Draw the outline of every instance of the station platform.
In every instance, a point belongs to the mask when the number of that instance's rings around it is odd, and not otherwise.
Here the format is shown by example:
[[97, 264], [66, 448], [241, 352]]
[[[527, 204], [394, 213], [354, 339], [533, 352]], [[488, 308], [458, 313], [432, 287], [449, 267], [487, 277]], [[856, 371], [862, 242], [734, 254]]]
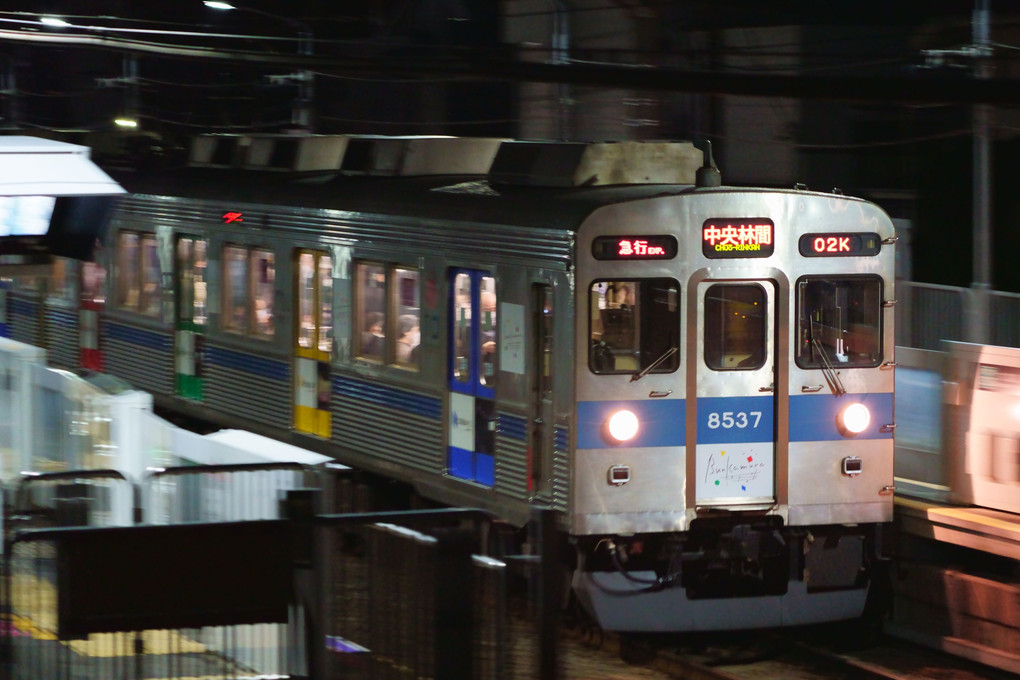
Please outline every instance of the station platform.
[[951, 504], [897, 495], [895, 502], [896, 524], [900, 532], [1014, 559], [1020, 560], [1020, 515], [976, 506], [956, 506]]
[[1015, 566], [1020, 556], [1020, 515], [982, 507], [953, 505], [947, 502], [901, 495], [895, 499], [896, 554], [892, 576], [893, 615], [884, 628], [892, 635], [1020, 675], [1020, 573]]

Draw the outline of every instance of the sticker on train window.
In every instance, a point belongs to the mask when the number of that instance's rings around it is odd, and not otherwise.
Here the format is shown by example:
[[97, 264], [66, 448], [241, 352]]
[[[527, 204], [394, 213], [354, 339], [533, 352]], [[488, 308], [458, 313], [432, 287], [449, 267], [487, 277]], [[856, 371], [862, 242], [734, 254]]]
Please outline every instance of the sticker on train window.
[[623, 236], [603, 236], [595, 238], [592, 245], [593, 257], [597, 260], [654, 260], [671, 259], [675, 257], [678, 251], [677, 239], [673, 235], [639, 236], [621, 235]]
[[870, 256], [877, 255], [881, 249], [881, 239], [877, 233], [811, 233], [802, 235], [799, 240], [799, 251], [802, 256], [809, 257], [827, 257]]
[[716, 259], [755, 258], [770, 257], [774, 251], [774, 224], [770, 218], [711, 218], [704, 223], [702, 229], [702, 241], [703, 253], [706, 257]]

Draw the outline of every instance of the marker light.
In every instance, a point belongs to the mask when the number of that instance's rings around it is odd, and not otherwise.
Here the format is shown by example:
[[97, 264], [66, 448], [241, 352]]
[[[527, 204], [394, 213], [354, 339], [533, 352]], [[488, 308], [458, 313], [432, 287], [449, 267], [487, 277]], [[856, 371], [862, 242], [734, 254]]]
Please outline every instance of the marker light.
[[847, 406], [839, 415], [839, 422], [842, 428], [851, 435], [859, 434], [866, 430], [870, 423], [870, 413], [867, 407], [859, 403], [854, 403]]
[[639, 423], [637, 416], [632, 412], [628, 410], [621, 410], [612, 414], [607, 422], [607, 429], [610, 436], [618, 442], [624, 442], [630, 440], [638, 433]]

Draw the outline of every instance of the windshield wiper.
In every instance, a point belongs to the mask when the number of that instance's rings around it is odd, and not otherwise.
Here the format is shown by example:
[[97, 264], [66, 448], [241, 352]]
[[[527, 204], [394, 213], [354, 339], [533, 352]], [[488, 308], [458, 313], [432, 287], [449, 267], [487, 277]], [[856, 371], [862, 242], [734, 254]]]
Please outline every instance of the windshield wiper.
[[811, 340], [812, 344], [821, 357], [822, 369], [823, 375], [831, 390], [837, 397], [845, 394], [848, 392], [842, 384], [838, 374], [830, 360], [822, 344], [818, 339], [818, 334], [816, 331], [817, 323], [811, 318]]
[[678, 351], [677, 347], [673, 346], [657, 359], [639, 372], [632, 375], [630, 382], [634, 382], [644, 377], [659, 365]]

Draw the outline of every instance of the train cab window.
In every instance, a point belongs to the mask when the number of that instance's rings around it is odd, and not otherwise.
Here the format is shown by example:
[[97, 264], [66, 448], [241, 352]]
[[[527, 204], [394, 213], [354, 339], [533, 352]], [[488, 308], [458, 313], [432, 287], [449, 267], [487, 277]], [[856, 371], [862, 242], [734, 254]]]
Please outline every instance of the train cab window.
[[767, 337], [767, 300], [764, 288], [756, 284], [715, 284], [707, 289], [704, 305], [705, 361], [709, 368], [719, 371], [760, 369], [765, 364]]
[[675, 279], [658, 278], [650, 279], [596, 281], [591, 285], [589, 303], [589, 367], [593, 372], [601, 374], [650, 372], [655, 373], [668, 373], [678, 370], [680, 357], [680, 285]]
[[356, 334], [356, 356], [382, 362], [385, 355], [385, 331], [387, 323], [386, 308], [386, 273], [383, 265], [364, 263], [359, 263], [356, 267], [356, 307], [358, 318], [362, 320], [360, 332]]
[[875, 275], [835, 277], [827, 276], [805, 277], [797, 281], [797, 346], [795, 356], [797, 365], [803, 368], [846, 367], [875, 367], [882, 361], [882, 280]]

